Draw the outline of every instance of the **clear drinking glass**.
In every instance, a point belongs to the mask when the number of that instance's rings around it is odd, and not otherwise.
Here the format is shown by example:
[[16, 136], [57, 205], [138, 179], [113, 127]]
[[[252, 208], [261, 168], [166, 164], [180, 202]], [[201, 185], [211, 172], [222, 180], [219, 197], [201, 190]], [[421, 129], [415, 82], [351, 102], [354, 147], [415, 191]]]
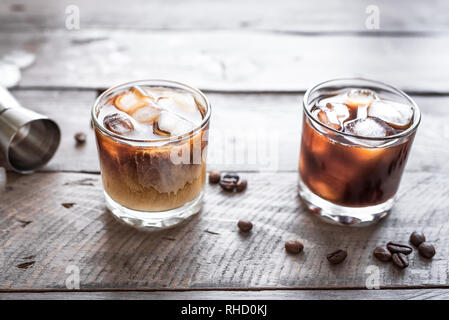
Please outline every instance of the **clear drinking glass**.
[[[162, 80], [143, 80], [123, 84], [109, 89], [100, 95], [93, 106], [91, 115], [95, 131], [105, 197], [107, 206], [114, 216], [127, 223], [137, 227], [160, 229], [174, 226], [200, 211], [202, 203], [203, 191], [206, 178], [206, 163], [209, 121], [211, 112], [210, 104], [205, 95], [199, 90], [180, 83]], [[188, 133], [177, 136], [140, 139], [125, 137], [108, 130], [98, 118], [101, 108], [112, 98], [122, 91], [135, 87], [144, 88], [159, 88], [189, 93], [204, 108], [201, 124]]]
[[[313, 87], [306, 92], [303, 101], [303, 124], [299, 166], [299, 194], [311, 212], [329, 222], [345, 225], [359, 226], [370, 224], [386, 216], [392, 208], [409, 152], [418, 126], [421, 118], [420, 110], [414, 101], [402, 91], [389, 85], [375, 81], [356, 78], [352, 79], [337, 79], [324, 82]], [[410, 106], [414, 112], [413, 122], [409, 128], [400, 133], [380, 138], [369, 138], [341, 132], [330, 126], [324, 124], [311, 115], [311, 109], [320, 98], [332, 96], [348, 88], [362, 88], [371, 90], [384, 98]]]

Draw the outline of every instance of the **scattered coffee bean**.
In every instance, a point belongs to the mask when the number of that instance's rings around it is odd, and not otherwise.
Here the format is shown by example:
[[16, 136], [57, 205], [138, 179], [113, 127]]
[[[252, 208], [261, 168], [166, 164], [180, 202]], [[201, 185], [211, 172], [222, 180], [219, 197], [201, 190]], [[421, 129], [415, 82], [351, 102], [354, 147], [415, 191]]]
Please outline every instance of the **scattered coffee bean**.
[[405, 244], [395, 242], [391, 242], [391, 241], [387, 243], [387, 249], [392, 253], [401, 253], [405, 255], [406, 255], [410, 254], [413, 250], [411, 247]]
[[426, 241], [426, 239], [423, 233], [415, 231], [415, 232], [412, 233], [410, 237], [410, 242], [417, 247], [422, 243]]
[[82, 144], [86, 142], [86, 134], [82, 132], [77, 132], [79, 133], [76, 133], [74, 137], [76, 141], [78, 144]]
[[247, 232], [251, 230], [253, 226], [252, 222], [243, 220], [239, 220], [237, 224], [238, 228], [243, 232]]
[[223, 175], [219, 182], [219, 183], [223, 190], [230, 192], [234, 191], [235, 190], [240, 179], [240, 177], [236, 174], [232, 173], [228, 173], [224, 175]]
[[373, 253], [375, 257], [381, 261], [385, 262], [390, 261], [392, 256], [390, 252], [386, 248], [382, 247], [376, 247]]
[[236, 184], [236, 191], [239, 192], [243, 192], [247, 187], [247, 180], [243, 179], [244, 180], [239, 180]]
[[347, 256], [347, 252], [343, 250], [340, 249], [327, 255], [327, 258], [330, 263], [334, 264], [338, 264], [344, 261]]
[[286, 242], [285, 243], [285, 247], [286, 251], [293, 254], [297, 254], [301, 252], [303, 250], [304, 246], [302, 243], [296, 240], [290, 240]]
[[225, 180], [234, 181], [236, 183], [240, 180], [240, 176], [238, 174], [234, 173], [227, 173], [223, 175], [222, 179]]
[[421, 256], [430, 259], [435, 255], [436, 251], [433, 245], [427, 242], [424, 242], [419, 245], [418, 250]]
[[394, 253], [392, 256], [392, 260], [395, 266], [396, 266], [401, 269], [407, 268], [409, 264], [408, 259], [406, 255], [402, 253]]
[[221, 176], [221, 172], [217, 171], [211, 171], [209, 174], [209, 183], [214, 184], [216, 184], [220, 182]]
[[219, 184], [223, 190], [228, 191], [226, 192], [231, 192], [235, 190], [236, 186], [236, 185], [233, 181], [225, 180], [221, 179], [223, 180], [220, 180]]

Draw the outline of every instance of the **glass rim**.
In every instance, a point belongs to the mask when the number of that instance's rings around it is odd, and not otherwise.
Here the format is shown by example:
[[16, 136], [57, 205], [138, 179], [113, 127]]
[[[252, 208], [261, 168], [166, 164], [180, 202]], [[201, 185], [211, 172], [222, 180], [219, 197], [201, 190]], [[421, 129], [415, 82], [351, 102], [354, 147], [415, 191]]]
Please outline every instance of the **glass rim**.
[[[318, 124], [333, 132], [341, 135], [364, 140], [381, 141], [397, 139], [408, 136], [416, 131], [421, 121], [421, 112], [417, 104], [410, 96], [400, 89], [396, 87], [380, 81], [357, 77], [352, 78], [336, 78], [329, 80], [323, 81], [314, 85], [305, 92], [303, 99], [303, 109], [308, 118], [309, 119]], [[413, 124], [408, 128], [402, 132], [390, 136], [382, 137], [366, 137], [344, 132], [339, 131], [321, 122], [312, 115], [308, 107], [310, 106], [308, 100], [311, 93], [315, 91], [318, 87], [338, 81], [355, 81], [363, 81], [371, 83], [374, 86], [385, 87], [406, 99], [413, 108], [414, 110], [414, 116], [418, 118], [413, 120]]]
[[[131, 81], [110, 87], [99, 95], [95, 101], [91, 109], [91, 118], [96, 128], [104, 134], [126, 142], [148, 143], [169, 142], [175, 142], [184, 140], [195, 135], [206, 127], [209, 121], [211, 114], [211, 105], [208, 99], [204, 93], [198, 89], [177, 81], [158, 79], [146, 79], [144, 80], [139, 80]], [[134, 85], [150, 85], [157, 86], [157, 85], [181, 89], [186, 89], [192, 91], [200, 96], [204, 101], [206, 105], [206, 113], [200, 124], [190, 131], [181, 135], [173, 137], [171, 136], [158, 139], [141, 139], [126, 137], [115, 133], [109, 130], [100, 124], [95, 113], [96, 108], [106, 95], [116, 90], [132, 87]]]

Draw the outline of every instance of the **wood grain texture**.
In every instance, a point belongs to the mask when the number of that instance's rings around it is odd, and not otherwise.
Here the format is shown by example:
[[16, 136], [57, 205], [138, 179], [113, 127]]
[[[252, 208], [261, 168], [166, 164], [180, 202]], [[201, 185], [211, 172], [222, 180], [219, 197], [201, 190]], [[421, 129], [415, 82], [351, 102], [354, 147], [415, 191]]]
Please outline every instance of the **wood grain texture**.
[[[449, 40], [448, 2], [443, 0], [420, 2], [379, 0], [302, 2], [265, 0], [259, 1], [153, 0], [119, 1], [53, 0], [44, 2], [5, 0], [0, 2], [0, 56], [14, 49], [25, 49], [36, 53], [36, 64], [23, 71], [22, 80], [14, 93], [25, 106], [54, 118], [62, 128], [61, 148], [43, 172], [25, 177], [8, 172], [8, 186], [0, 196], [0, 299], [64, 298], [77, 299], [211, 299], [449, 299], [449, 237], [447, 219], [449, 211], [449, 148], [449, 108]], [[206, 90], [213, 104], [208, 169], [240, 170], [249, 181], [249, 188], [244, 194], [226, 195], [216, 186], [207, 186], [205, 203], [201, 214], [173, 230], [154, 233], [139, 231], [118, 223], [105, 208], [93, 133], [89, 127], [90, 109], [98, 90], [122, 82], [141, 78], [163, 78], [181, 81]], [[347, 229], [324, 224], [306, 212], [296, 189], [301, 117], [300, 112], [301, 93], [318, 81], [341, 76], [360, 76], [382, 80], [417, 94], [415, 98], [423, 111], [423, 118], [399, 191], [399, 199], [390, 217], [375, 226], [362, 229]], [[413, 252], [409, 268], [402, 271], [372, 258], [373, 248], [390, 240], [407, 241], [409, 233], [421, 229], [437, 249], [437, 255], [429, 262]], [[79, 267], [82, 293], [66, 291], [67, 266]], [[67, 4], [80, 8], [81, 30], [68, 31], [65, 26]], [[368, 30], [365, 25], [367, 5], [378, 5], [380, 12], [380, 30]], [[330, 266], [324, 256], [336, 248], [345, 248], [350, 254], [342, 265]], [[295, 238], [305, 242], [305, 251], [296, 257], [285, 253], [284, 242]], [[369, 267], [378, 267], [381, 290], [365, 290]], [[235, 223], [239, 219], [250, 219], [256, 227], [247, 235], [239, 233]], [[89, 134], [86, 145], [76, 146], [73, 135], [81, 130]], [[260, 146], [254, 164], [246, 159], [254, 146]]]
[[69, 300], [138, 300], [263, 300], [267, 299], [272, 300], [449, 300], [449, 289], [421, 289], [387, 290], [381, 290], [275, 290], [241, 291], [228, 290], [214, 291], [210, 290], [204, 291], [200, 290], [190, 291], [128, 291], [84, 292], [9, 292], [0, 293], [0, 300]]
[[[301, 32], [406, 32], [436, 32], [449, 30], [449, 24], [446, 13], [449, 8], [448, 3], [442, 0], [418, 1], [360, 0], [345, 1], [341, 0], [298, 1], [290, 0], [280, 2], [273, 0], [225, 1], [191, 0], [193, 1], [161, 0], [147, 1], [143, 0], [131, 1], [120, 0], [111, 5], [109, 1], [103, 0], [93, 2], [86, 0], [50, 0], [40, 3], [30, 0], [3, 0], [0, 4], [0, 28], [13, 31], [46, 28], [65, 28], [66, 6], [75, 5], [80, 9], [81, 29], [100, 27], [115, 29], [138, 29], [181, 30], [201, 29], [205, 30], [218, 29], [244, 29], [270, 31]], [[368, 30], [364, 24], [368, 16], [365, 9], [370, 5], [378, 5], [380, 16], [380, 30]]]
[[203, 89], [233, 91], [304, 91], [317, 82], [333, 78], [359, 76], [376, 79], [416, 92], [449, 92], [449, 62], [446, 58], [449, 51], [449, 36], [445, 34], [429, 37], [418, 36], [414, 37], [391, 36], [385, 37], [361, 37], [354, 35], [324, 36], [316, 37], [291, 34], [270, 34], [248, 31], [175, 31], [171, 32], [157, 31], [90, 30], [62, 31], [58, 30], [37, 32], [0, 32], [0, 54], [19, 48], [35, 51], [37, 58], [36, 63], [24, 71], [19, 87], [58, 87], [103, 88], [126, 81], [149, 78], [161, 78], [177, 80]]
[[[7, 192], [3, 194], [0, 204], [0, 290], [65, 290], [66, 268], [71, 265], [79, 267], [81, 290], [125, 289], [134, 290], [241, 288], [262, 289], [311, 288], [324, 289], [341, 288], [364, 289], [369, 275], [368, 266], [379, 267], [380, 288], [423, 288], [448, 287], [449, 226], [446, 222], [449, 209], [449, 182], [446, 175], [423, 172], [406, 172], [399, 193], [399, 200], [388, 218], [373, 227], [358, 229], [337, 227], [320, 222], [306, 212], [297, 194], [296, 173], [259, 174], [247, 173], [249, 187], [244, 194], [224, 195], [218, 186], [207, 186], [205, 203], [202, 212], [184, 225], [168, 231], [154, 233], [142, 232], [123, 225], [112, 218], [105, 208], [99, 175], [72, 173], [38, 173], [30, 176], [8, 175], [9, 182]], [[414, 229], [421, 229], [438, 250], [432, 261], [421, 258], [416, 252], [411, 255], [409, 268], [400, 271], [391, 264], [382, 263], [372, 258], [372, 249], [391, 240], [406, 241]], [[324, 256], [336, 248], [345, 248], [350, 254], [342, 265], [330, 265]], [[305, 243], [304, 252], [296, 256], [285, 254], [284, 241], [296, 238]], [[255, 224], [250, 234], [240, 234], [235, 223], [239, 219], [249, 219]], [[61, 203], [75, 203], [67, 209]], [[18, 267], [29, 262], [28, 267]]]
[[[241, 93], [237, 94], [225, 93], [206, 93], [211, 101], [213, 109], [211, 121], [210, 142], [208, 161], [208, 169], [248, 171], [297, 171], [298, 165], [301, 126], [302, 118], [300, 114], [301, 110], [302, 95], [296, 94]], [[48, 166], [42, 170], [48, 171], [70, 171], [99, 172], [97, 152], [93, 132], [90, 128], [90, 108], [95, 99], [96, 92], [69, 90], [63, 91], [13, 90], [14, 94], [23, 105], [49, 116], [57, 121], [62, 131], [62, 140], [59, 150]], [[446, 160], [449, 156], [449, 127], [446, 122], [449, 117], [449, 97], [414, 96], [423, 113], [423, 119], [417, 134], [406, 169], [412, 171], [443, 173], [449, 172], [449, 165]], [[78, 131], [87, 132], [88, 138], [86, 145], [77, 146], [73, 136]]]

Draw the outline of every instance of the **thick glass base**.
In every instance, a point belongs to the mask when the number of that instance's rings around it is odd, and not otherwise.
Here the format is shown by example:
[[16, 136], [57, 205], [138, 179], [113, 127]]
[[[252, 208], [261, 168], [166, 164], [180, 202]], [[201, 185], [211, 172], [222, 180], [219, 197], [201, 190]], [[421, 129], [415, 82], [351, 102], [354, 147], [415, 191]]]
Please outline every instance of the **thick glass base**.
[[125, 207], [116, 202], [104, 191], [107, 207], [115, 217], [121, 221], [136, 228], [142, 228], [152, 230], [159, 230], [173, 227], [179, 224], [200, 211], [202, 205], [203, 191], [196, 198], [180, 207], [171, 210], [154, 212], [133, 210]]
[[335, 204], [320, 197], [315, 194], [299, 179], [298, 185], [299, 189], [299, 193], [304, 202], [307, 206], [310, 212], [317, 216], [324, 221], [330, 223], [347, 226], [354, 226], [358, 227], [363, 226], [367, 226], [375, 223], [389, 214], [389, 212], [392, 207], [394, 202], [394, 198], [392, 198], [383, 203], [377, 205], [365, 207], [347, 207]]

